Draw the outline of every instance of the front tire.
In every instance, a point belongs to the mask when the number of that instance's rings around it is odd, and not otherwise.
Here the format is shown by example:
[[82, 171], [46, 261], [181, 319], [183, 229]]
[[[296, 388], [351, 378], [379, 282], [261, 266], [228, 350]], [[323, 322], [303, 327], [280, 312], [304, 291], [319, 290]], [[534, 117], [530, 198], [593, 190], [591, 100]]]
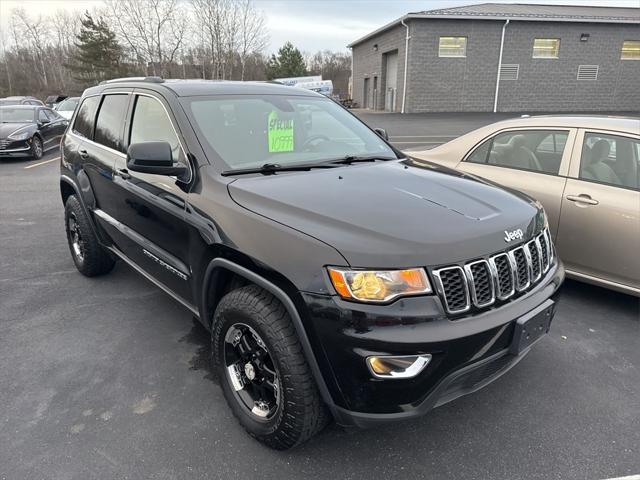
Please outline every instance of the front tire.
[[71, 254], [74, 262], [78, 270], [85, 276], [90, 277], [106, 274], [113, 269], [115, 262], [108, 252], [100, 245], [90, 224], [90, 221], [76, 196], [72, 194], [67, 200], [65, 204], [65, 223], [68, 242]]
[[31, 151], [31, 155], [32, 159], [36, 160], [41, 159], [44, 153], [42, 140], [37, 136], [32, 137]]
[[291, 320], [283, 305], [269, 293], [253, 284], [230, 292], [220, 302], [216, 310], [212, 332], [212, 352], [214, 368], [218, 373], [225, 398], [235, 416], [248, 433], [271, 448], [282, 450], [294, 447], [306, 441], [324, 428], [330, 419], [322, 401]]

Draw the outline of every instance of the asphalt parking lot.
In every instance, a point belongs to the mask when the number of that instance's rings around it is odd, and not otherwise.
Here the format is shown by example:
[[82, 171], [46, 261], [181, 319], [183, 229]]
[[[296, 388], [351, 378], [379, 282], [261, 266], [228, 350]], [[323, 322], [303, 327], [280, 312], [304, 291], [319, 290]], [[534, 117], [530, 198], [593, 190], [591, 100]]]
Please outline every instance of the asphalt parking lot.
[[[53, 151], [40, 161], [0, 161], [0, 451], [0, 479], [194, 479], [198, 478], [357, 479], [600, 479], [640, 474], [640, 304], [639, 299], [568, 280], [550, 333], [516, 368], [483, 390], [435, 410], [421, 420], [368, 431], [345, 431], [333, 425], [306, 445], [289, 452], [272, 452], [246, 435], [228, 410], [217, 382], [208, 369], [208, 335], [188, 311], [120, 262], [109, 276], [87, 280], [76, 271], [67, 248], [58, 183], [58, 165]], [[495, 119], [487, 116], [437, 117], [412, 123], [410, 117], [361, 114], [372, 125], [385, 127], [399, 147], [431, 145]]]

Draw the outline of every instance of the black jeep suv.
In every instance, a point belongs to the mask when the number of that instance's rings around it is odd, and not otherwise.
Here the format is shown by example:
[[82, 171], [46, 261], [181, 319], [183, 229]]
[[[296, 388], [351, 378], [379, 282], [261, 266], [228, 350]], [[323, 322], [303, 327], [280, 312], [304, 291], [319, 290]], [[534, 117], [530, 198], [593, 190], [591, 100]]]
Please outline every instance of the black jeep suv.
[[210, 330], [214, 365], [230, 408], [250, 434], [272, 447], [284, 450], [307, 440], [332, 418], [344, 426], [365, 426], [414, 417], [485, 385], [512, 368], [549, 329], [564, 271], [551, 243], [544, 211], [537, 201], [474, 177], [404, 156], [386, 141], [384, 131], [375, 132], [334, 101], [307, 90], [266, 83], [175, 81], [148, 78], [110, 81], [86, 90], [61, 144], [61, 188], [69, 246], [76, 266], [85, 276], [105, 275], [119, 258], [189, 309]]

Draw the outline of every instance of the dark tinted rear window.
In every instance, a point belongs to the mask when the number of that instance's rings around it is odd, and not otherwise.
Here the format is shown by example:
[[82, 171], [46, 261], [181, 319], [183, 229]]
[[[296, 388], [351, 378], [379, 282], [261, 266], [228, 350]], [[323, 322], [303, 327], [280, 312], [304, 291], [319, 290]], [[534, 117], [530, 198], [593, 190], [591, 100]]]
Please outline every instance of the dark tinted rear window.
[[93, 97], [89, 97], [84, 100], [76, 117], [73, 128], [73, 132], [86, 138], [92, 139], [93, 124], [100, 99], [99, 95]]
[[123, 151], [121, 138], [128, 100], [128, 95], [124, 94], [118, 94], [116, 95], [106, 95], [103, 100], [97, 118], [94, 139], [96, 142], [115, 150]]

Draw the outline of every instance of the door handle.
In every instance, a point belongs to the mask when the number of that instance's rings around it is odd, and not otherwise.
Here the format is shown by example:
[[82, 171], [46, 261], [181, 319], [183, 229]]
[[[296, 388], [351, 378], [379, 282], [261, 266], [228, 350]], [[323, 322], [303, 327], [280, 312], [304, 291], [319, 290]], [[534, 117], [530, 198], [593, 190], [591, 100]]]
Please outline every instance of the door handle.
[[87, 150], [83, 149], [81, 149], [79, 150], [79, 154], [82, 158], [86, 158], [88, 157], [88, 153]]
[[129, 174], [127, 169], [120, 169], [115, 173], [122, 178], [122, 179], [127, 180], [131, 178], [131, 175]]
[[567, 195], [566, 198], [568, 200], [574, 202], [582, 203], [590, 205], [598, 205], [599, 201], [594, 199], [590, 196], [586, 194], [582, 194], [578, 195]]

